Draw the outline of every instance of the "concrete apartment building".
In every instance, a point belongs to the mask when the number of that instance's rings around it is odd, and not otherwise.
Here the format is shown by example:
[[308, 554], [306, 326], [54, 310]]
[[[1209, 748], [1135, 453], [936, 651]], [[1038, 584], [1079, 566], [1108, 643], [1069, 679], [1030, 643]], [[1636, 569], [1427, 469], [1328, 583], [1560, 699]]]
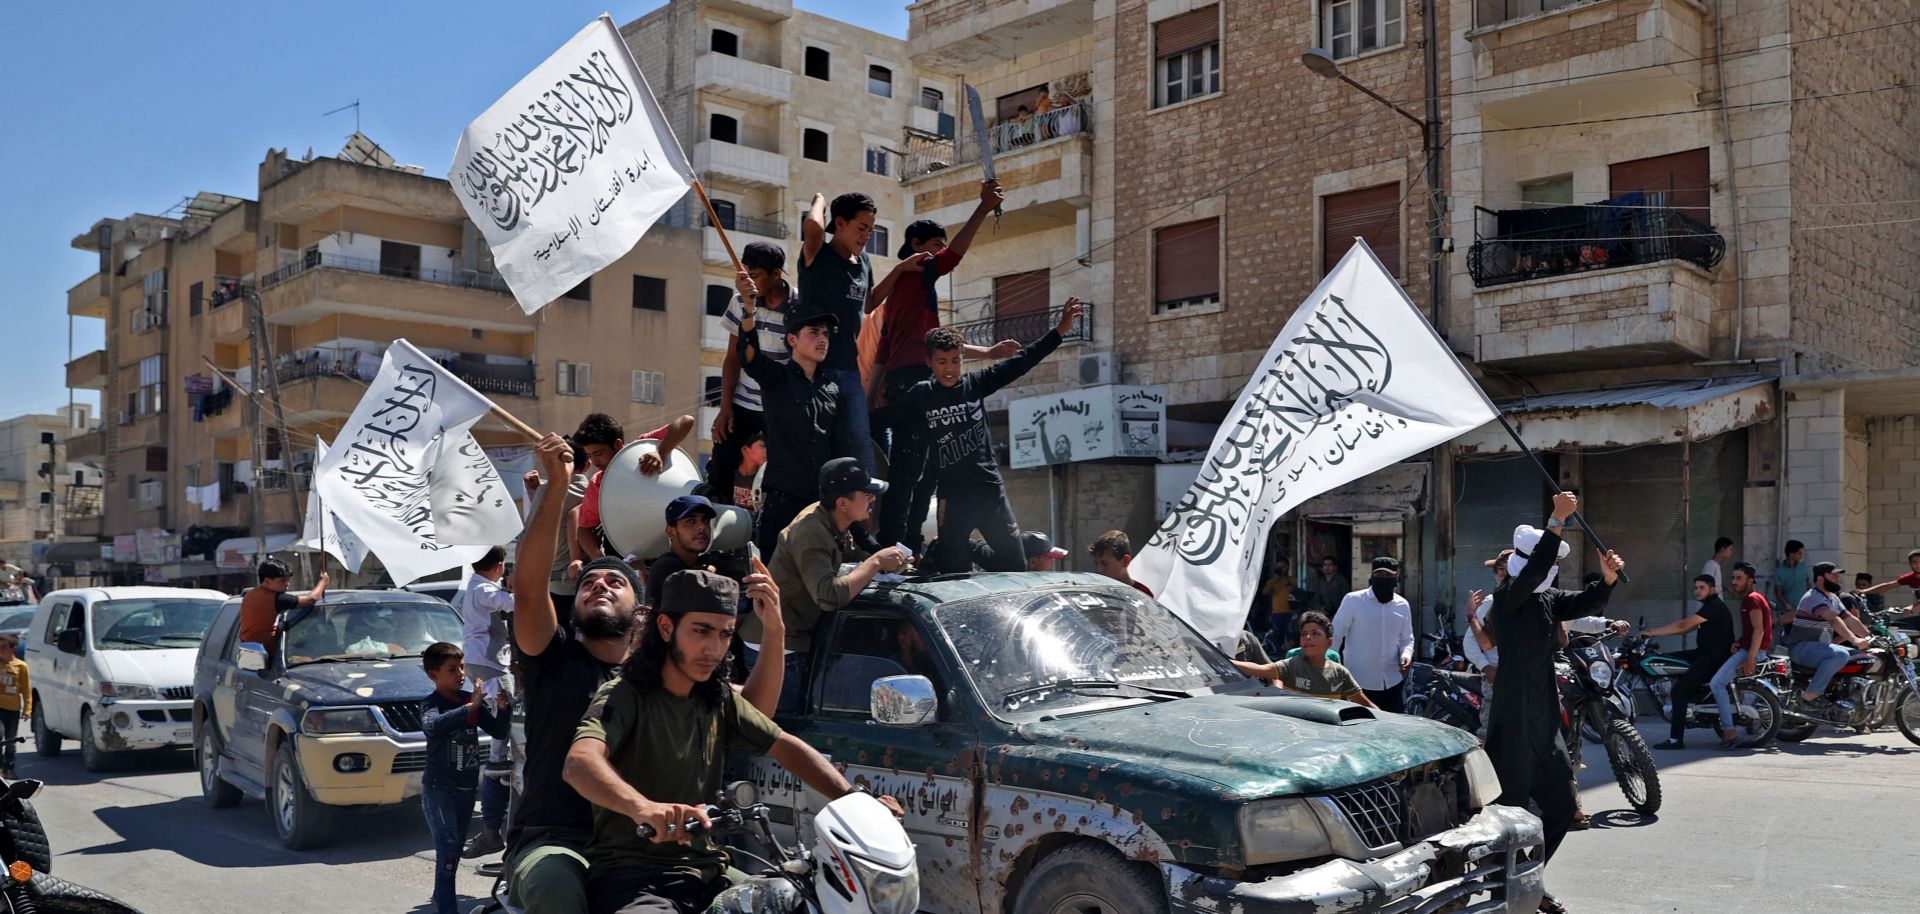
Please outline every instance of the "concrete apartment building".
[[[26, 569], [62, 561], [98, 561], [99, 547], [91, 542], [100, 518], [101, 470], [73, 456], [68, 442], [97, 428], [97, 421], [88, 405], [77, 404], [46, 414], [25, 414], [0, 422], [0, 561]], [[86, 539], [87, 543], [48, 555], [69, 538]]]
[[[524, 314], [494, 271], [484, 243], [445, 181], [401, 165], [357, 135], [340, 156], [292, 158], [274, 149], [259, 166], [258, 201], [201, 193], [173, 216], [103, 220], [75, 240], [74, 247], [100, 253], [100, 269], [69, 293], [69, 314], [107, 320], [105, 350], [80, 356], [68, 366], [71, 386], [99, 388], [111, 417], [87, 448], [104, 462], [107, 478], [100, 535], [115, 546], [115, 578], [241, 584], [259, 532], [275, 552], [293, 540], [316, 437], [331, 440], [357, 403], [390, 341], [405, 337], [519, 418], [539, 429], [571, 430], [587, 412], [607, 412], [634, 428], [649, 428], [691, 407], [699, 397], [699, 233], [658, 226], [626, 257], [532, 317]], [[513, 484], [530, 455], [519, 436], [491, 417], [475, 429]], [[243, 394], [245, 389], [271, 390], [268, 377], [255, 377], [255, 354], [277, 384], [287, 435], [281, 441], [277, 416]], [[249, 298], [257, 293], [264, 335], [256, 333]]]
[[[789, 0], [673, 0], [621, 29], [706, 190], [736, 252], [752, 241], [771, 241], [787, 249], [789, 282], [797, 270], [800, 221], [814, 193], [866, 192], [879, 207], [869, 251], [877, 281], [889, 271], [909, 217], [908, 199], [899, 182], [901, 128], [913, 118], [924, 120], [954, 110], [948, 97], [941, 112], [925, 109], [927, 88], [901, 40], [794, 8]], [[699, 381], [706, 396], [670, 400], [673, 415], [701, 405], [699, 435], [709, 437], [728, 335], [721, 319], [734, 292], [734, 266], [698, 197], [690, 194], [663, 222], [698, 229], [702, 313]]]

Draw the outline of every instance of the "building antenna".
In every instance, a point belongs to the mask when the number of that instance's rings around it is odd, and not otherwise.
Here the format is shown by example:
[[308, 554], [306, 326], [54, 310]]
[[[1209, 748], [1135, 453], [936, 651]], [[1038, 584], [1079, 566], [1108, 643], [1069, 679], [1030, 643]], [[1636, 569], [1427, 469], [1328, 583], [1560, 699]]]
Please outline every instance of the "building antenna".
[[361, 103], [357, 98], [350, 103], [324, 113], [323, 117], [330, 116], [352, 108], [355, 116], [355, 134], [360, 133], [360, 109]]

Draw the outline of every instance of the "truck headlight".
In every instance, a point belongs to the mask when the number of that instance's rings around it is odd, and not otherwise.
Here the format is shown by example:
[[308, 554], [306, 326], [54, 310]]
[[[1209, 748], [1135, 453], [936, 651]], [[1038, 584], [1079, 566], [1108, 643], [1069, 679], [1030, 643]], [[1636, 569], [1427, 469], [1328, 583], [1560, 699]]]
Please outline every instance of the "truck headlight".
[[102, 698], [120, 700], [156, 700], [160, 697], [156, 689], [150, 685], [106, 682], [99, 682], [99, 690]]
[[1253, 802], [1242, 807], [1238, 814], [1240, 832], [1246, 852], [1246, 865], [1253, 866], [1316, 857], [1331, 853], [1331, 842], [1320, 820], [1307, 801], [1296, 797]]
[[301, 729], [304, 734], [314, 735], [365, 733], [375, 733], [380, 729], [370, 707], [345, 707], [308, 710], [302, 717]]
[[1483, 749], [1477, 747], [1470, 750], [1462, 758], [1464, 771], [1467, 778], [1474, 810], [1479, 810], [1495, 802], [1503, 790], [1490, 759]]
[[911, 865], [900, 871], [891, 870], [856, 856], [846, 856], [867, 893], [868, 903], [874, 914], [911, 914], [918, 909], [920, 898], [917, 866]]

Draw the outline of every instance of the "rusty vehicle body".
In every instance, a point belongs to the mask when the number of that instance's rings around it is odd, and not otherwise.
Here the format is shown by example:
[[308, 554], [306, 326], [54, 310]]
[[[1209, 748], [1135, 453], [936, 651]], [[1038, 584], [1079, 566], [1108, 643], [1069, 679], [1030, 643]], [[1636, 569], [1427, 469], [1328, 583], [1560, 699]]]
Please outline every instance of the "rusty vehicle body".
[[[1543, 892], [1542, 826], [1528, 811], [1490, 804], [1500, 788], [1483, 751], [1472, 735], [1431, 721], [1281, 691], [1237, 673], [1228, 659], [1162, 606], [1123, 585], [1090, 575], [1018, 573], [943, 577], [870, 587], [853, 605], [825, 617], [816, 632], [804, 712], [779, 716], [781, 726], [828, 756], [856, 784], [901, 800], [920, 857], [921, 910], [941, 914], [1042, 914], [1089, 909], [1257, 914], [1318, 911], [1535, 911]], [[767, 759], [740, 759], [732, 770], [757, 784], [780, 822], [811, 843], [810, 815], [826, 802]], [[889, 681], [924, 675], [938, 699], [938, 711], [916, 726], [896, 726]]]

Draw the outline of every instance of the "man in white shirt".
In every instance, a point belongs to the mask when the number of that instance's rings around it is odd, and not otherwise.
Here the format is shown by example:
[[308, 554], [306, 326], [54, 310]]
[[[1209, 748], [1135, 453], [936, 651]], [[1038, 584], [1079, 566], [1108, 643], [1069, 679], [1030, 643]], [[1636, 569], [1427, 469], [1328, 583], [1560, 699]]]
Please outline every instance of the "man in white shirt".
[[1395, 558], [1382, 556], [1374, 559], [1368, 589], [1352, 592], [1343, 599], [1333, 625], [1333, 645], [1340, 653], [1343, 663], [1356, 679], [1369, 699], [1380, 709], [1397, 713], [1403, 710], [1401, 683], [1412, 661], [1413, 639], [1410, 604], [1395, 592], [1401, 567]]
[[1714, 544], [1714, 553], [1702, 566], [1701, 574], [1711, 576], [1715, 582], [1716, 592], [1724, 592], [1723, 586], [1725, 582], [1722, 572], [1722, 563], [1731, 559], [1733, 551], [1734, 541], [1730, 538], [1722, 536], [1717, 538]]
[[[514, 596], [501, 584], [505, 574], [505, 548], [494, 546], [476, 562], [456, 607], [463, 621], [462, 637], [466, 669], [476, 688], [491, 702], [507, 684], [505, 680], [512, 659], [507, 623], [514, 606]], [[462, 856], [471, 858], [493, 853], [505, 848], [502, 833], [508, 802], [506, 783], [497, 772], [510, 770], [509, 742], [497, 739], [491, 743], [488, 765], [483, 771], [480, 786], [483, 828], [468, 844]]]

